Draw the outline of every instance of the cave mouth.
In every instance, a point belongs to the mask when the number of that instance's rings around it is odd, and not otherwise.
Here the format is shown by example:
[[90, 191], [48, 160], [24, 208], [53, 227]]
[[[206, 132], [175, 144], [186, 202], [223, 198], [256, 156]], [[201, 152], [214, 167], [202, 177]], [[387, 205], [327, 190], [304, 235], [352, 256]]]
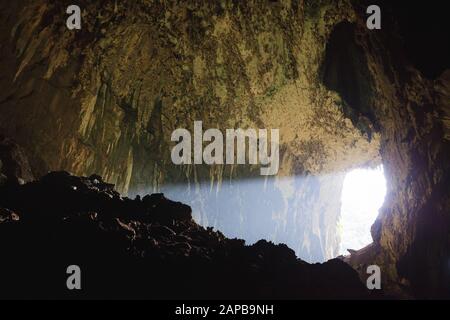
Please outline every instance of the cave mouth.
[[375, 168], [359, 168], [348, 172], [345, 177], [343, 187], [341, 199], [341, 214], [339, 226], [341, 237], [341, 241], [339, 255], [348, 255], [348, 250], [358, 250], [363, 248], [372, 243], [372, 239], [370, 230], [378, 215], [380, 209], [383, 205], [387, 189], [383, 166], [381, 165]]

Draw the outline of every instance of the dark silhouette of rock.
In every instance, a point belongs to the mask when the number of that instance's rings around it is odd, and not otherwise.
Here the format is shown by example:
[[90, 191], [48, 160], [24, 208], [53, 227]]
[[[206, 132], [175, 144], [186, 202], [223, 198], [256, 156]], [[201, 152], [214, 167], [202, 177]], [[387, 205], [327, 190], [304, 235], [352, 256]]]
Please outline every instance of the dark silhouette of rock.
[[[0, 188], [0, 230], [0, 253], [0, 298], [7, 298], [183, 298], [226, 298], [230, 299], [251, 298], [327, 298], [370, 298], [369, 294], [359, 279], [357, 273], [342, 261], [333, 260], [321, 265], [311, 265], [296, 258], [294, 251], [283, 245], [278, 245], [262, 240], [251, 246], [246, 246], [243, 240], [225, 238], [221, 233], [209, 228], [205, 229], [193, 222], [189, 206], [168, 200], [161, 193], [134, 199], [123, 198], [98, 176], [77, 177], [65, 172], [53, 172], [39, 180], [25, 185], [10, 185]], [[66, 268], [73, 263], [81, 267], [83, 278], [83, 290], [78, 292], [66, 290]]]
[[7, 183], [14, 184], [23, 184], [32, 181], [34, 178], [29, 164], [26, 156], [24, 150], [20, 147], [12, 140], [1, 135], [0, 136], [0, 186]]

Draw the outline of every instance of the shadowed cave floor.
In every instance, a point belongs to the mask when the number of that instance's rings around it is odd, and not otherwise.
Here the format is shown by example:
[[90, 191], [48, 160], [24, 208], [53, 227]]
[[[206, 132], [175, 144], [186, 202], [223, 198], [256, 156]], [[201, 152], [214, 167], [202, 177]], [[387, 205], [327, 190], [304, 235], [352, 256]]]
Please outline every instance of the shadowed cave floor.
[[[114, 186], [104, 183], [99, 176], [77, 177], [64, 172], [52, 172], [38, 181], [22, 185], [9, 183], [0, 188], [0, 240], [2, 244], [0, 252], [0, 298], [53, 298], [164, 299], [198, 298], [207, 299], [312, 299], [367, 299], [374, 298], [360, 281], [356, 272], [342, 261], [335, 259], [322, 264], [312, 265], [297, 259], [294, 252], [285, 245], [275, 245], [263, 240], [251, 246], [246, 246], [243, 240], [225, 238], [220, 232], [202, 228], [192, 220], [190, 207], [167, 199], [161, 193], [134, 199], [123, 198], [114, 190]], [[66, 289], [67, 267], [74, 264], [80, 266], [82, 273], [82, 291], [70, 291]]]

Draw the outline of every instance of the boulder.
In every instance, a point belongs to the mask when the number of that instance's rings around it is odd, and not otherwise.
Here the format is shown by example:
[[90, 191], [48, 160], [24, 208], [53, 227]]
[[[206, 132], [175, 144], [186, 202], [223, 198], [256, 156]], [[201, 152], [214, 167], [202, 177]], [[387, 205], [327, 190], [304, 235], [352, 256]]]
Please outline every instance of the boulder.
[[7, 180], [9, 183], [16, 184], [22, 184], [33, 181], [34, 179], [31, 168], [24, 150], [11, 139], [5, 137], [0, 135], [0, 185], [5, 184]]

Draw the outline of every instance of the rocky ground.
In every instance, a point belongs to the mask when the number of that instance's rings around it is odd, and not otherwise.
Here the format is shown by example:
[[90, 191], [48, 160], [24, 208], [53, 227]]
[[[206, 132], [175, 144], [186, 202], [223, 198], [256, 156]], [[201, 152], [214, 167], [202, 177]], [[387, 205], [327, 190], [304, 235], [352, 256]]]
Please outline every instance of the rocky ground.
[[[7, 141], [10, 148], [1, 150], [17, 150], [0, 169], [3, 177], [0, 190], [0, 298], [207, 298], [289, 298], [352, 298], [365, 299], [371, 297], [353, 269], [340, 260], [332, 260], [326, 263], [313, 265], [297, 259], [294, 252], [285, 245], [275, 245], [263, 240], [251, 246], [246, 246], [244, 240], [228, 239], [219, 232], [203, 228], [193, 221], [190, 206], [168, 200], [161, 193], [133, 199], [125, 198], [115, 191], [113, 185], [105, 183], [100, 176], [77, 177], [65, 172], [52, 172], [37, 181], [26, 183], [19, 175], [3, 174], [26, 165], [20, 150], [12, 141], [3, 139], [2, 148]], [[79, 265], [82, 271], [82, 291], [69, 291], [66, 287], [66, 270], [69, 265]], [[27, 172], [26, 168], [15, 171], [19, 173]], [[7, 159], [4, 151], [0, 158]]]

